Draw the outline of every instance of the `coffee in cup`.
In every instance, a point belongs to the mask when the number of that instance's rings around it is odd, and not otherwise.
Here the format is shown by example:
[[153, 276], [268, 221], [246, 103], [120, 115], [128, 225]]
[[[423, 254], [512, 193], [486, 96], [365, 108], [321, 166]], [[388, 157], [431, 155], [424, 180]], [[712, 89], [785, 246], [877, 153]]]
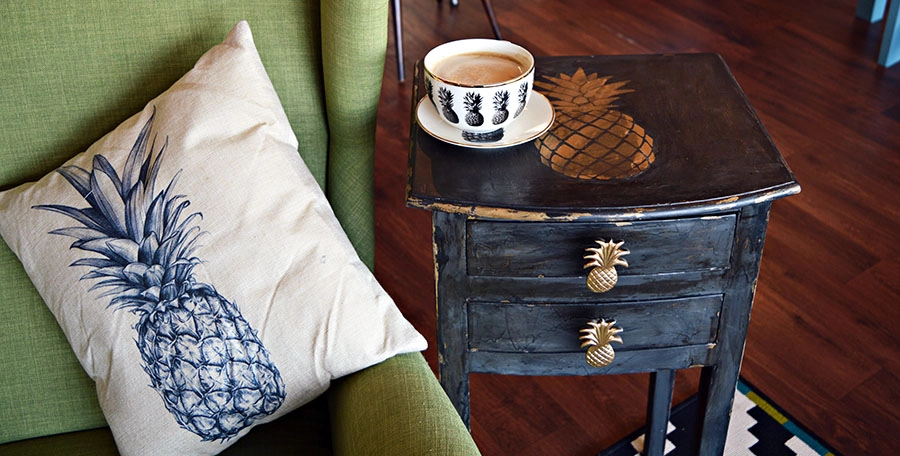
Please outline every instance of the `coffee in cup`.
[[434, 69], [434, 74], [445, 80], [452, 81], [471, 86], [498, 84], [515, 79], [524, 74], [523, 64], [519, 61], [504, 54], [485, 52], [474, 52], [448, 56], [437, 63]]
[[446, 43], [431, 50], [424, 59], [425, 81], [427, 95], [443, 121], [462, 131], [463, 137], [470, 141], [490, 142], [502, 139], [504, 129], [514, 122], [523, 111], [531, 96], [534, 71], [534, 60], [532, 55], [522, 47], [506, 41], [483, 39], [468, 39]]

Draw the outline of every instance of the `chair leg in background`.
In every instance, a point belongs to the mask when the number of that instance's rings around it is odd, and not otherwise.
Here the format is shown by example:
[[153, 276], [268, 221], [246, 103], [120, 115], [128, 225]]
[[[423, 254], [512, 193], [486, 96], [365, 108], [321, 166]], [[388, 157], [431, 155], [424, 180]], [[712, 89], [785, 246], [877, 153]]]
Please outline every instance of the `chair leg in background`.
[[482, 0], [483, 5], [487, 15], [490, 22], [496, 39], [501, 40], [502, 38], [499, 26], [490, 0]]
[[391, 0], [391, 7], [394, 25], [396, 54], [398, 74], [398, 79], [401, 83], [405, 80], [404, 61], [402, 29], [402, 24], [401, 5], [400, 0]]
[[885, 10], [888, 9], [878, 59], [878, 63], [885, 67], [889, 67], [900, 61], [900, 19], [900, 0], [891, 1], [889, 7], [887, 7], [887, 0], [859, 0], [857, 4], [856, 15], [859, 19], [865, 20], [871, 23], [875, 23], [881, 21], [885, 16]]
[[890, 67], [900, 61], [900, 16], [900, 0], [893, 0], [890, 4], [881, 45], [878, 61], [883, 67]]
[[[495, 38], [499, 40], [502, 38], [498, 22], [497, 20], [490, 0], [482, 0], [482, 3], [491, 25]], [[459, 5], [459, 0], [450, 0], [451, 6], [455, 7]], [[441, 0], [436, 1], [441, 2]], [[877, 0], [882, 1], [884, 0]]]
[[867, 21], [873, 23], [880, 21], [883, 17], [887, 0], [859, 0], [857, 4], [856, 15], [859, 18]]

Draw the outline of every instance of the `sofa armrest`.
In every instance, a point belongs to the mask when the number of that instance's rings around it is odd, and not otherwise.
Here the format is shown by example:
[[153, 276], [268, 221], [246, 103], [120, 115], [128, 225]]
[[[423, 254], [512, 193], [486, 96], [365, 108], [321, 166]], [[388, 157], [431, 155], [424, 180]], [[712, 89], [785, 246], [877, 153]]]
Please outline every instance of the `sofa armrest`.
[[0, 444], [0, 456], [37, 456], [56, 455], [79, 456], [120, 456], [109, 428], [97, 428], [99, 429], [86, 430], [40, 437]]
[[418, 352], [396, 356], [370, 368], [333, 382], [328, 394], [329, 398], [334, 455], [476, 455], [480, 454], [471, 436], [422, 355]]

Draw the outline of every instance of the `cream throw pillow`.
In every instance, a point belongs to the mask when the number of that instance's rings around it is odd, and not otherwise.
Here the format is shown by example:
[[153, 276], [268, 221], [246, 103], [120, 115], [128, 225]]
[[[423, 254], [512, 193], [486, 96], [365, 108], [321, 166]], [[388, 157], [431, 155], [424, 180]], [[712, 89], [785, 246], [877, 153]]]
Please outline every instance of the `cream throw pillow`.
[[297, 141], [257, 53], [247, 23], [239, 22], [223, 43], [206, 52], [193, 69], [140, 112], [52, 174], [0, 194], [0, 234], [16, 254], [59, 323], [86, 372], [95, 380], [101, 406], [123, 455], [215, 454], [257, 425], [276, 418], [322, 394], [331, 380], [377, 363], [398, 353], [424, 350], [426, 341], [405, 319], [354, 252], [319, 187], [297, 153]]

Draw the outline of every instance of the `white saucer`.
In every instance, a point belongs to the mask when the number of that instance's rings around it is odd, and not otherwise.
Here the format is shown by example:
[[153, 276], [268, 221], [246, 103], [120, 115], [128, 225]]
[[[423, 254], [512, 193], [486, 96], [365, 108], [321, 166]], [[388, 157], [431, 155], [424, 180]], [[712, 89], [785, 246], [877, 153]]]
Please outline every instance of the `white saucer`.
[[547, 131], [553, 123], [555, 118], [554, 110], [549, 100], [539, 92], [532, 92], [531, 98], [525, 109], [511, 125], [504, 129], [503, 137], [497, 141], [487, 142], [474, 142], [463, 138], [462, 131], [449, 125], [441, 119], [433, 104], [429, 100], [427, 96], [422, 98], [419, 102], [416, 109], [416, 119], [421, 128], [430, 135], [442, 141], [456, 145], [473, 148], [499, 148], [512, 146], [524, 143], [537, 138]]

